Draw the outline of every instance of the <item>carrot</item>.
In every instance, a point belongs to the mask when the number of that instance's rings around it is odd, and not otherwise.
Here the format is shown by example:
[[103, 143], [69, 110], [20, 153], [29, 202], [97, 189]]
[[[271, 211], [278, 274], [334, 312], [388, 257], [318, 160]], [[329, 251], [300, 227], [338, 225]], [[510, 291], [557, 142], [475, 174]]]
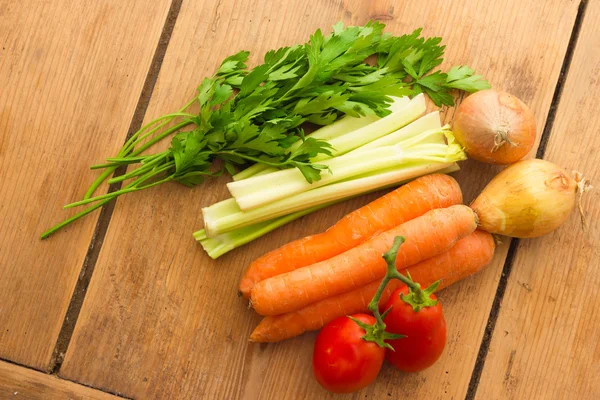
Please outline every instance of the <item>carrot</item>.
[[462, 205], [456, 205], [446, 208], [432, 210], [423, 215], [378, 235], [360, 245], [330, 259], [267, 279], [257, 283], [251, 293], [251, 303], [257, 313], [264, 315], [275, 315], [293, 311], [320, 300], [361, 287], [384, 276], [387, 269], [386, 263], [381, 256], [392, 244], [395, 236], [403, 236], [406, 240], [399, 251], [396, 264], [400, 270], [448, 250], [459, 240], [474, 231], [476, 227], [475, 214], [469, 207]]
[[239, 287], [240, 292], [248, 299], [254, 285], [262, 280], [331, 258], [364, 242], [374, 235], [386, 231], [407, 221], [422, 215], [431, 209], [443, 208], [462, 203], [462, 195], [459, 185], [452, 177], [442, 174], [434, 174], [421, 177], [348, 214], [325, 232], [309, 236], [289, 243], [264, 255], [251, 263], [241, 281]]
[[[322, 300], [290, 313], [274, 316], [268, 316], [263, 319], [251, 334], [250, 340], [256, 342], [275, 342], [297, 336], [307, 331], [319, 330], [327, 323], [340, 316], [358, 313], [368, 312], [367, 304], [374, 295], [380, 283], [376, 281], [358, 289]], [[491, 261], [495, 250], [495, 244], [491, 234], [477, 229], [470, 235], [458, 241], [449, 251], [414, 265], [402, 271], [403, 275], [409, 271], [413, 279], [425, 288], [437, 280], [441, 280], [438, 291], [479, 271]], [[380, 301], [381, 305], [385, 304], [394, 290], [402, 285], [401, 281], [393, 280], [388, 285]]]

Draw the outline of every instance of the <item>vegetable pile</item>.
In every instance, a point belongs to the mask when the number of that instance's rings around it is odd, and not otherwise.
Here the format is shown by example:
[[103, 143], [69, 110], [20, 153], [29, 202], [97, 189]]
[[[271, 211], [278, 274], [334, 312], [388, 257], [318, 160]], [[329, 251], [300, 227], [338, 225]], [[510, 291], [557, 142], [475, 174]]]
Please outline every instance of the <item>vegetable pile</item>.
[[[496, 176], [469, 207], [462, 205], [462, 194], [456, 181], [447, 175], [435, 174], [420, 177], [349, 214], [325, 232], [292, 242], [266, 254], [250, 264], [239, 285], [240, 291], [257, 313], [265, 316], [249, 337], [254, 342], [277, 342], [309, 331], [322, 329], [316, 339], [313, 357], [313, 371], [316, 379], [327, 390], [338, 393], [355, 392], [373, 383], [386, 358], [390, 364], [404, 372], [417, 372], [432, 366], [443, 353], [447, 337], [446, 322], [439, 302], [433, 293], [476, 273], [492, 261], [496, 241], [489, 232], [518, 237], [536, 237], [550, 232], [563, 223], [574, 207], [577, 194], [589, 189], [587, 182], [578, 175], [573, 179], [552, 163], [536, 159], [517, 162]], [[391, 246], [381, 260], [379, 256]]]
[[[203, 208], [204, 227], [193, 235], [210, 257], [216, 258], [308, 213], [363, 193], [404, 184], [362, 208], [353, 211], [324, 232], [293, 241], [258, 258], [248, 266], [238, 289], [256, 312], [264, 317], [249, 337], [253, 342], [276, 342], [319, 329], [313, 356], [313, 375], [324, 388], [334, 392], [350, 392], [362, 389], [375, 380], [385, 360], [403, 372], [418, 372], [433, 365], [442, 354], [448, 334], [441, 304], [434, 293], [479, 271], [492, 261], [496, 245], [493, 234], [525, 239], [551, 233], [567, 219], [583, 193], [592, 187], [579, 173], [573, 179], [559, 167], [545, 160], [521, 160], [531, 151], [536, 139], [535, 119], [530, 109], [514, 95], [494, 90], [468, 66], [453, 67], [446, 73], [438, 70], [445, 49], [440, 38], [422, 38], [420, 29], [402, 37], [384, 33], [382, 23], [370, 22], [364, 26], [335, 25], [328, 36], [317, 30], [307, 43], [268, 51], [261, 64], [249, 70], [246, 64], [249, 54], [245, 50], [225, 59], [213, 76], [202, 81], [195, 96], [179, 111], [159, 117], [132, 135], [117, 155], [91, 168], [104, 170], [81, 199], [64, 207], [90, 206], [42, 234], [43, 238], [122, 195], [173, 181], [194, 187], [207, 178], [229, 173], [234, 180], [226, 185], [232, 197]], [[464, 205], [460, 185], [449, 176], [467, 156], [484, 163], [511, 165], [498, 174], [469, 206]], [[427, 112], [426, 97], [438, 106], [454, 106], [454, 89], [472, 92], [456, 110], [452, 129], [441, 125], [439, 111]], [[94, 195], [104, 181], [125, 186], [101, 195]], [[163, 140], [171, 140], [168, 150], [150, 154], [152, 147]], [[303, 131], [309, 124], [322, 126], [308, 135]], [[118, 173], [120, 167], [133, 167], [125, 173]]]
[[[574, 179], [559, 167], [547, 161], [535, 159], [517, 161], [531, 149], [498, 149], [507, 142], [488, 152], [490, 163], [503, 163], [510, 155], [516, 162], [495, 177], [469, 207], [462, 205], [462, 193], [456, 181], [447, 175], [433, 174], [419, 177], [346, 216], [324, 232], [291, 242], [262, 256], [250, 264], [239, 285], [239, 290], [256, 312], [264, 317], [249, 337], [252, 342], [275, 342], [321, 328], [314, 346], [313, 369], [316, 380], [327, 390], [338, 393], [358, 391], [373, 382], [386, 359], [390, 364], [404, 372], [417, 372], [432, 366], [443, 352], [447, 337], [446, 322], [439, 302], [433, 293], [476, 273], [492, 261], [496, 242], [490, 233], [522, 238], [536, 237], [552, 232], [565, 221], [590, 184], [577, 173]], [[520, 104], [519, 116], [529, 110], [519, 100], [508, 94], [489, 90], [477, 93], [469, 104], [477, 104], [483, 98], [487, 115], [510, 115], [514, 108], [505, 105], [509, 95], [511, 105]], [[479, 106], [458, 109], [456, 118], [462, 121], [485, 121]], [[483, 137], [481, 125], [475, 123], [462, 125], [461, 140]], [[504, 130], [513, 144], [522, 142], [512, 132], [520, 132], [518, 124]], [[470, 153], [478, 150], [471, 141]], [[527, 143], [535, 142], [535, 132]], [[489, 102], [493, 98], [506, 100]]]

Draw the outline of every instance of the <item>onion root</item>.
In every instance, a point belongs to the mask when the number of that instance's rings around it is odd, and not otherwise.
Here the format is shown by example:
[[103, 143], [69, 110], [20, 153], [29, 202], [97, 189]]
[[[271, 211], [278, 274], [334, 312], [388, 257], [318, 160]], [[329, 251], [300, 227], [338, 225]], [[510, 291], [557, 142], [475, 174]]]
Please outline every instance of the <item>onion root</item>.
[[583, 196], [585, 192], [590, 191], [594, 187], [590, 184], [589, 180], [584, 177], [580, 172], [576, 171], [572, 171], [574, 175], [574, 179], [577, 184], [577, 190], [578, 198], [577, 202], [578, 210], [580, 214], [581, 220], [584, 230], [588, 229], [588, 226], [585, 214], [583, 209], [582, 202]]

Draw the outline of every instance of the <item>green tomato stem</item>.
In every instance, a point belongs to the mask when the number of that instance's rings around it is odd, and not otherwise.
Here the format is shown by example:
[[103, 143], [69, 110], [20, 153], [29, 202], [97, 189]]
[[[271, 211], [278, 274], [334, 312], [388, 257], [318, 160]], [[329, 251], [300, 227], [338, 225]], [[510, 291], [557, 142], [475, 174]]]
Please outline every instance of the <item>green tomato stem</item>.
[[391, 311], [391, 308], [387, 309], [382, 315], [379, 310], [379, 303], [384, 292], [389, 282], [394, 279], [398, 279], [408, 286], [409, 290], [409, 295], [400, 297], [406, 302], [412, 306], [414, 311], [418, 312], [424, 307], [434, 306], [438, 301], [430, 298], [431, 293], [437, 288], [439, 281], [435, 283], [425, 290], [422, 290], [419, 284], [413, 281], [410, 276], [406, 277], [397, 271], [396, 260], [400, 246], [405, 242], [405, 238], [401, 236], [397, 236], [394, 240], [392, 247], [382, 255], [387, 264], [387, 271], [373, 298], [368, 304], [368, 308], [373, 314], [376, 320], [375, 324], [369, 325], [352, 318], [361, 328], [365, 329], [366, 333], [363, 337], [364, 340], [375, 342], [381, 347], [389, 348], [394, 351], [393, 347], [385, 341], [405, 337], [402, 335], [389, 333], [385, 331], [386, 327], [384, 320], [387, 313]]
[[373, 314], [377, 321], [377, 325], [385, 327], [385, 323], [383, 322], [383, 318], [379, 311], [379, 303], [384, 291], [388, 284], [393, 279], [398, 279], [405, 283], [407, 279], [397, 271], [395, 262], [400, 246], [405, 242], [405, 238], [401, 236], [397, 236], [394, 240], [394, 243], [388, 252], [384, 253], [383, 257], [387, 264], [387, 272], [383, 279], [374, 296], [367, 307]]
[[387, 264], [387, 272], [375, 295], [367, 307], [372, 311], [379, 324], [383, 324], [383, 319], [379, 312], [379, 302], [388, 283], [393, 279], [397, 279], [406, 284], [409, 289], [409, 294], [405, 296], [401, 296], [402, 300], [411, 305], [414, 311], [417, 312], [426, 307], [436, 306], [437, 300], [431, 299], [431, 295], [439, 285], [439, 280], [424, 290], [423, 290], [419, 284], [413, 281], [409, 273], [407, 277], [398, 272], [396, 266], [396, 259], [400, 247], [406, 240], [402, 237], [397, 235], [390, 250], [383, 255], [383, 257]]

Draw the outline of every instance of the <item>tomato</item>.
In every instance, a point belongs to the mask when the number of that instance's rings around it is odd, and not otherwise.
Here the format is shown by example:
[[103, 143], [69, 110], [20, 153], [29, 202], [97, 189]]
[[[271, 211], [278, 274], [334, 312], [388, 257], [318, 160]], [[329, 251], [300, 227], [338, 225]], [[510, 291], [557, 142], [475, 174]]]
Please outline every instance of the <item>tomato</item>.
[[[349, 393], [362, 389], [374, 381], [380, 370], [385, 358], [385, 349], [373, 342], [368, 342], [360, 338], [365, 335], [365, 330], [357, 325], [354, 321], [344, 315], [332, 321], [321, 330], [316, 339], [313, 356], [313, 372], [318, 382], [327, 390], [337, 393]], [[356, 314], [351, 317], [368, 324], [374, 324], [376, 320], [373, 316], [362, 314]]]
[[[385, 310], [392, 308], [384, 320], [387, 332], [403, 334], [405, 338], [385, 341], [393, 347], [396, 351], [386, 350], [386, 359], [393, 365], [404, 372], [415, 372], [423, 370], [434, 364], [442, 354], [445, 346], [447, 333], [445, 320], [440, 301], [434, 306], [422, 308], [418, 313], [413, 310], [412, 306], [401, 299], [400, 295], [409, 293], [408, 287], [404, 285], [396, 290], [385, 305]], [[436, 299], [435, 295], [431, 295], [431, 299]]]

